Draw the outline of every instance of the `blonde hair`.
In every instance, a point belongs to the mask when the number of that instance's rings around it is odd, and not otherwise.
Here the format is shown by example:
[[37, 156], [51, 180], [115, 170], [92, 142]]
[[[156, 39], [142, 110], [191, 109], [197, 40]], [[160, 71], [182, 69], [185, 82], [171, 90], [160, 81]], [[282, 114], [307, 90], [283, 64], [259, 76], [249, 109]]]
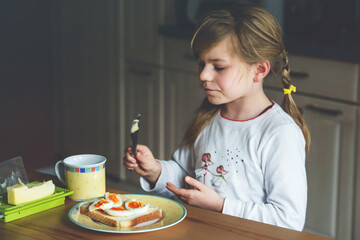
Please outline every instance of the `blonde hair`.
[[[290, 69], [288, 65], [288, 58], [283, 41], [281, 28], [271, 13], [261, 7], [250, 5], [239, 5], [227, 10], [220, 10], [211, 12], [202, 20], [193, 37], [191, 43], [191, 48], [194, 55], [198, 58], [201, 53], [211, 48], [227, 37], [231, 36], [235, 52], [241, 59], [250, 64], [253, 64], [265, 60], [269, 60], [271, 67], [271, 74], [277, 75], [281, 73], [282, 84], [284, 88], [290, 88]], [[206, 97], [197, 112], [196, 117], [185, 132], [184, 143], [189, 145], [193, 145], [197, 137], [206, 124], [208, 124], [222, 106], [210, 104]], [[310, 142], [310, 134], [301, 112], [290, 95], [285, 93], [282, 108], [291, 116], [302, 131], [306, 142], [306, 151], [309, 152]]]

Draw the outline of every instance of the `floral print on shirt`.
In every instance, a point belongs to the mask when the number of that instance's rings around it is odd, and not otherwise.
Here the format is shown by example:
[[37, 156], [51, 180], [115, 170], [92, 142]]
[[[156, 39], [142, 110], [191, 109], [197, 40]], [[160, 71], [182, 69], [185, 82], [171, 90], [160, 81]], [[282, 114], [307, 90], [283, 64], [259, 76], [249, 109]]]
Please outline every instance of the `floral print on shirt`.
[[221, 187], [226, 180], [224, 176], [225, 175], [229, 172], [224, 169], [223, 165], [219, 165], [216, 169], [216, 171], [217, 175], [210, 171], [209, 166], [213, 165], [213, 163], [211, 160], [211, 154], [209, 153], [204, 153], [202, 156], [202, 162], [204, 162], [203, 166], [200, 168], [195, 170], [195, 174], [197, 179], [201, 177], [203, 177], [203, 181], [205, 185], [205, 179], [208, 173], [210, 173], [212, 177], [211, 182], [212, 185], [216, 187]]

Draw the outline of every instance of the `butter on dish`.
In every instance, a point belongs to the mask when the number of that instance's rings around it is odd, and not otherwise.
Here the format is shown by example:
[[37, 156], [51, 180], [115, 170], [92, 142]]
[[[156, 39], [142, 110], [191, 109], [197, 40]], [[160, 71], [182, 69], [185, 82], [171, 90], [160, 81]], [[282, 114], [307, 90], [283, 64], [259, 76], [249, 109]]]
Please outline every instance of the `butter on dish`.
[[21, 183], [11, 186], [7, 187], [8, 204], [16, 205], [28, 202], [42, 198], [51, 195], [55, 192], [55, 186], [51, 180], [39, 183], [31, 183], [26, 185], [20, 181], [19, 182]]

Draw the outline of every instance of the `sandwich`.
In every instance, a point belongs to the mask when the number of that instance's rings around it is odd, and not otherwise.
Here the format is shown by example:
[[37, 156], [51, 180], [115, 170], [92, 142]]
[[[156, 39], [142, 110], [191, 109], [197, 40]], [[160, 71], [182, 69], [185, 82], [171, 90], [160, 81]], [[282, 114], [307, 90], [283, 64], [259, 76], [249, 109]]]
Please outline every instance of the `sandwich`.
[[93, 201], [85, 203], [80, 206], [80, 213], [89, 217], [94, 220], [107, 225], [118, 228], [125, 228], [134, 227], [139, 224], [158, 219], [160, 219], [163, 217], [162, 210], [158, 207], [154, 206], [150, 206], [150, 204], [140, 202], [135, 199], [131, 199], [119, 194], [111, 193], [107, 192], [104, 198], [97, 199]]

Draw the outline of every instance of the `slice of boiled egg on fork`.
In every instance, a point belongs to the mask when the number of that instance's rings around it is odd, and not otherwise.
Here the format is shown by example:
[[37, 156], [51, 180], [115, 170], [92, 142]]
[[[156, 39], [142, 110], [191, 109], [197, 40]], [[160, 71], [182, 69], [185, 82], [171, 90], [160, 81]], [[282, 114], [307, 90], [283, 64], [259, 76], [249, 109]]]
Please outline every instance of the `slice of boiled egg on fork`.
[[105, 211], [109, 214], [113, 216], [125, 217], [130, 216], [142, 214], [146, 212], [149, 208], [150, 205], [148, 204], [144, 204], [135, 200], [136, 199], [131, 199], [129, 200], [128, 200], [124, 203], [125, 209], [122, 207], [113, 207], [109, 209], [105, 209]]

